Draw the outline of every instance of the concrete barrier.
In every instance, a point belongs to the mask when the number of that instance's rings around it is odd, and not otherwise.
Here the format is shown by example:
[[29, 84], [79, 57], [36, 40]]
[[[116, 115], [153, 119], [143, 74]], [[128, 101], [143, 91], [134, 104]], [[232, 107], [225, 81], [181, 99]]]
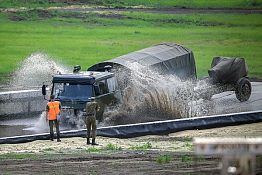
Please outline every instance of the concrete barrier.
[[26, 116], [35, 114], [39, 113], [44, 110], [45, 110], [46, 102], [47, 102], [43, 97], [41, 90], [21, 90], [19, 91], [14, 91], [0, 92], [0, 120], [3, 118], [10, 116]]

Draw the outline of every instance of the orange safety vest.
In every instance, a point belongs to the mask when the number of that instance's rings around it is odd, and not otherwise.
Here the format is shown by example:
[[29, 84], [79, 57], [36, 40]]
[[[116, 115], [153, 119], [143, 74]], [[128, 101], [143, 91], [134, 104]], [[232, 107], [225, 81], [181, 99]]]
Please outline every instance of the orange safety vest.
[[60, 112], [60, 107], [59, 109], [60, 103], [59, 101], [54, 101], [52, 102], [48, 102], [47, 104], [49, 109], [48, 112], [48, 120], [56, 120], [57, 118], [57, 116]]

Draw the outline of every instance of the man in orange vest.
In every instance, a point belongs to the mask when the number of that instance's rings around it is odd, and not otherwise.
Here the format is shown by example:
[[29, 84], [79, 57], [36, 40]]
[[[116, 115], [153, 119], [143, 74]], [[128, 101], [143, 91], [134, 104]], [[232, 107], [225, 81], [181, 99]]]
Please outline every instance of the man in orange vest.
[[60, 113], [61, 107], [61, 105], [59, 101], [55, 101], [54, 98], [56, 96], [52, 95], [50, 96], [50, 100], [47, 104], [46, 109], [46, 115], [48, 122], [49, 120], [50, 134], [50, 140], [53, 141], [54, 137], [53, 127], [54, 123], [56, 127], [57, 138], [57, 142], [61, 142], [60, 138], [59, 123], [58, 119], [57, 118]]

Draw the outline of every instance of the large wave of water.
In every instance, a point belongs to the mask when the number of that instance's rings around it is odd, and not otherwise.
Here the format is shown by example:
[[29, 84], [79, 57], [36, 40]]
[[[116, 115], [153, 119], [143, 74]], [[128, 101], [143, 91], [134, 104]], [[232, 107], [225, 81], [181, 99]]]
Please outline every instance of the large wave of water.
[[128, 70], [115, 70], [121, 87], [125, 87], [122, 92], [123, 96], [123, 101], [117, 108], [108, 110], [105, 114], [105, 121], [106, 125], [115, 124], [120, 124], [144, 122], [150, 121], [163, 120], [191, 117], [201, 115], [205, 108], [204, 104], [196, 106], [192, 101], [198, 102], [199, 93], [194, 89], [202, 89], [208, 86], [208, 84], [190, 80], [184, 81], [173, 75], [164, 75], [154, 70], [136, 63], [132, 63], [127, 67], [132, 71], [125, 72]]
[[19, 67], [13, 74], [9, 82], [9, 87], [12, 89], [21, 89], [38, 88], [42, 86], [43, 82], [47, 83], [49, 82], [50, 83], [53, 75], [58, 73], [59, 72], [64, 73], [68, 72], [68, 68], [67, 67], [57, 63], [50, 58], [47, 54], [41, 53], [34, 53], [21, 62]]

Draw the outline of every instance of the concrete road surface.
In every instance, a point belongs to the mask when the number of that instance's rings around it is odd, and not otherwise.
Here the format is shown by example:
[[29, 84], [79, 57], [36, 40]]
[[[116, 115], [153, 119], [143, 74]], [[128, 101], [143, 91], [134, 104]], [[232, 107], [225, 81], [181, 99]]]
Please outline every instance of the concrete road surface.
[[252, 92], [251, 96], [249, 100], [245, 102], [241, 102], [237, 100], [236, 96], [234, 91], [229, 91], [214, 95], [213, 95], [211, 100], [210, 101], [206, 100], [201, 100], [197, 102], [196, 102], [199, 113], [198, 115], [209, 115], [220, 114], [233, 113], [240, 112], [253, 111], [262, 110], [262, 82], [252, 82]]

